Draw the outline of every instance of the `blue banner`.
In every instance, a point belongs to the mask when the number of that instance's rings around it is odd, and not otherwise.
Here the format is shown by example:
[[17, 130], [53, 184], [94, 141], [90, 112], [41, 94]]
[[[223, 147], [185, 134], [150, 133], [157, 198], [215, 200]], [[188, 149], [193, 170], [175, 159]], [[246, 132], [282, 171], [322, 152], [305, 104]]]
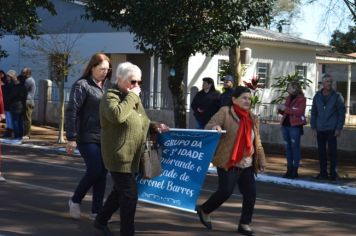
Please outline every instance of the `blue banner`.
[[178, 209], [191, 212], [195, 212], [195, 206], [210, 163], [221, 135], [222, 134], [211, 130], [198, 130], [173, 129], [158, 136], [158, 141], [161, 148], [161, 162], [163, 171], [161, 175], [153, 179], [144, 179], [137, 177], [138, 186], [139, 200], [142, 201]]

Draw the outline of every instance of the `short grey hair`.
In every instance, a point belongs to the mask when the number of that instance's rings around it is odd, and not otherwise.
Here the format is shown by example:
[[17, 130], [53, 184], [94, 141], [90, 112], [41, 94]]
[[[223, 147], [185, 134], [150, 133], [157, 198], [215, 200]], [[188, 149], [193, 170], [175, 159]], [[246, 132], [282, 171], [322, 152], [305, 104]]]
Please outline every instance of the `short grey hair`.
[[142, 74], [142, 72], [140, 68], [136, 65], [129, 62], [123, 62], [118, 65], [116, 71], [116, 79], [119, 80], [128, 80], [131, 76], [135, 76], [139, 78], [141, 78]]
[[331, 75], [326, 73], [326, 75], [325, 73], [322, 77], [322, 81], [325, 81], [327, 79], [331, 79], [331, 82], [333, 80]]

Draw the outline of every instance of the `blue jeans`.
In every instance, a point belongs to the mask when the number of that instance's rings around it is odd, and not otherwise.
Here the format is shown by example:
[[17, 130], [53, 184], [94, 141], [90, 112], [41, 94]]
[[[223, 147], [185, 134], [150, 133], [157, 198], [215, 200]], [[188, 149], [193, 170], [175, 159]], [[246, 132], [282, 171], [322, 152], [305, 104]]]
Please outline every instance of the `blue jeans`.
[[78, 148], [83, 159], [86, 165], [86, 171], [84, 175], [78, 185], [71, 200], [75, 203], [80, 203], [87, 193], [92, 186], [93, 190], [92, 202], [92, 213], [97, 213], [101, 212], [102, 208], [106, 185], [106, 179], [107, 171], [104, 165], [102, 158], [101, 151], [101, 147], [99, 143], [78, 143]]
[[212, 194], [208, 200], [200, 207], [204, 212], [208, 214], [212, 212], [220, 206], [232, 195], [236, 183], [243, 198], [241, 215], [240, 220], [240, 224], [250, 224], [252, 220], [256, 197], [256, 186], [253, 167], [242, 169], [235, 167], [231, 168], [227, 171], [221, 168], [217, 168], [218, 178], [218, 188], [216, 192]]
[[9, 129], [10, 129], [12, 130], [13, 128], [12, 114], [11, 116], [12, 113], [9, 111], [5, 111], [5, 112], [6, 128]]
[[14, 138], [17, 139], [22, 139], [23, 135], [23, 116], [24, 115], [20, 114], [11, 113], [12, 122], [14, 134]]
[[282, 129], [283, 140], [284, 138], [286, 152], [287, 164], [290, 167], [299, 167], [301, 156], [300, 140], [301, 136], [301, 128], [299, 127], [286, 126], [282, 126], [281, 131]]
[[336, 171], [337, 159], [337, 138], [335, 135], [335, 130], [331, 130], [327, 131], [317, 131], [317, 139], [318, 147], [320, 170], [320, 175], [326, 177], [328, 176], [327, 167], [327, 148], [328, 150], [330, 161], [330, 169], [329, 169], [331, 178], [332, 177], [336, 177], [337, 173]]

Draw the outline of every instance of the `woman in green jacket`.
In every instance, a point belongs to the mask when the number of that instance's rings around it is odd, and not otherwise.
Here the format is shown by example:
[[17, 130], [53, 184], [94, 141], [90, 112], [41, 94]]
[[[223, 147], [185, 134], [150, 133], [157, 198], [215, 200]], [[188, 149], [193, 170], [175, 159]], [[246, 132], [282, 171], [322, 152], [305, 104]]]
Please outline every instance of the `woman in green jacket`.
[[129, 62], [125, 62], [118, 65], [116, 72], [116, 82], [112, 89], [109, 89], [104, 95], [100, 105], [100, 118], [102, 130], [101, 142], [102, 146], [102, 153], [105, 166], [111, 174], [114, 186], [104, 205], [103, 210], [96, 218], [94, 225], [97, 229], [101, 230], [104, 235], [112, 235], [106, 224], [113, 214], [120, 206], [120, 233], [125, 236], [134, 235], [135, 230], [134, 225], [134, 219], [138, 197], [136, 181], [136, 176], [139, 166], [139, 160], [144, 150], [144, 145], [149, 128], [156, 132], [164, 132], [168, 130], [168, 126], [164, 124], [150, 122], [139, 97], [141, 90], [140, 86], [142, 73], [139, 67]]

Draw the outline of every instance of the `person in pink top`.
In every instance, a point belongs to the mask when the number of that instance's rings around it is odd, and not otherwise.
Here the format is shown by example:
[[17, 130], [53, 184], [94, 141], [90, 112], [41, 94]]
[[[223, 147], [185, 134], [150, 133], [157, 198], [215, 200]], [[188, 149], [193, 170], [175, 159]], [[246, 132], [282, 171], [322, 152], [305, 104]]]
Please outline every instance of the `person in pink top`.
[[293, 81], [288, 84], [287, 91], [289, 95], [287, 96], [285, 104], [278, 106], [278, 112], [283, 115], [281, 122], [282, 127], [281, 128], [283, 137], [285, 144], [286, 155], [287, 161], [287, 172], [282, 176], [285, 178], [289, 178], [293, 179], [298, 177], [298, 170], [300, 162], [301, 156], [300, 140], [303, 133], [303, 127], [306, 123], [305, 113], [306, 105], [306, 99], [304, 95], [299, 82], [297, 81]]
[[[4, 105], [3, 100], [2, 89], [0, 89], [0, 121], [2, 121], [5, 117]], [[5, 180], [2, 176], [1, 171], [1, 151], [0, 154], [0, 181], [4, 181]]]

